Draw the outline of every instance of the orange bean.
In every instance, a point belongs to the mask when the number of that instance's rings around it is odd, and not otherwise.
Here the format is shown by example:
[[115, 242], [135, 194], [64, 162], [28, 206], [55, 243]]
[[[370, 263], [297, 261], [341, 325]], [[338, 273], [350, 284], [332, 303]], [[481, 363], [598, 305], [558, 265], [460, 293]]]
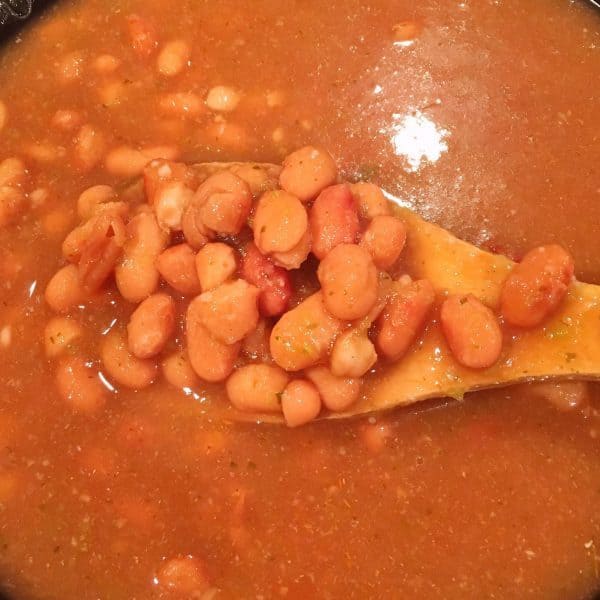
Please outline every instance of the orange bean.
[[78, 132], [75, 142], [75, 156], [81, 167], [85, 170], [89, 170], [96, 166], [101, 160], [105, 151], [106, 145], [104, 135], [96, 128], [89, 124], [85, 124]]
[[12, 157], [2, 160], [0, 163], [0, 188], [7, 186], [15, 187], [21, 185], [25, 182], [27, 174], [27, 170], [23, 162], [18, 157]]
[[323, 299], [326, 307], [333, 316], [345, 320], [353, 320], [363, 317], [368, 314], [375, 304], [378, 297], [378, 274], [370, 255], [365, 249], [353, 244], [340, 244], [330, 251], [321, 262], [318, 268], [317, 275], [323, 291]]
[[200, 249], [205, 245], [214, 237], [214, 232], [210, 230], [203, 224], [201, 216], [201, 209], [192, 202], [183, 212], [181, 224], [183, 233], [186, 241], [192, 248]]
[[288, 273], [282, 268], [274, 265], [269, 258], [263, 255], [256, 247], [254, 243], [250, 242], [244, 248], [241, 272], [243, 278], [260, 289], [259, 310], [265, 316], [276, 316], [282, 314], [287, 309], [292, 293], [291, 281]]
[[18, 188], [9, 186], [0, 187], [0, 228], [5, 227], [15, 222], [24, 212], [26, 210], [27, 204], [26, 198], [22, 190]]
[[192, 202], [194, 192], [182, 182], [174, 182], [163, 185], [157, 192], [154, 197], [153, 207], [159, 224], [164, 228], [178, 231], [182, 229], [182, 224], [183, 214], [188, 205]]
[[199, 187], [194, 198], [194, 203], [200, 210], [200, 218], [205, 227], [218, 233], [237, 235], [245, 224], [252, 205], [252, 195], [247, 183], [229, 171], [222, 171], [211, 176]]
[[208, 108], [214, 111], [230, 112], [236, 108], [240, 100], [240, 95], [236, 90], [228, 86], [219, 85], [212, 88], [209, 91], [206, 98], [206, 104]]
[[406, 241], [406, 227], [404, 223], [395, 217], [382, 215], [374, 217], [367, 227], [362, 237], [361, 246], [365, 247], [371, 255], [375, 264], [379, 269], [386, 270], [394, 266], [400, 256]]
[[184, 349], [175, 352], [167, 357], [162, 361], [162, 369], [163, 375], [167, 382], [173, 386], [180, 389], [185, 388], [193, 388], [199, 385], [199, 379], [192, 367], [187, 353]]
[[186, 316], [186, 335], [189, 359], [194, 370], [201, 379], [211, 382], [217, 382], [225, 380], [233, 369], [241, 347], [240, 343], [228, 345], [219, 341], [203, 326], [200, 318], [201, 304], [199, 296], [190, 302]]
[[313, 199], [325, 188], [333, 184], [337, 177], [337, 168], [333, 159], [326, 150], [310, 146], [306, 146], [292, 153], [285, 158], [279, 180], [281, 186], [284, 190], [297, 197], [303, 202], [307, 202]]
[[376, 322], [378, 329], [376, 340], [377, 350], [383, 356], [394, 361], [400, 359], [408, 350], [411, 345], [424, 328], [427, 316], [432, 308], [435, 298], [435, 293], [431, 284], [426, 280], [409, 281], [404, 279], [394, 283], [390, 297]]
[[249, 284], [245, 280], [239, 279], [232, 282], [226, 282], [211, 290], [205, 292], [198, 297], [198, 312], [201, 324], [218, 340], [226, 344], [232, 344], [238, 342], [255, 329], [259, 319], [258, 306], [259, 289]]
[[360, 216], [364, 219], [372, 219], [379, 216], [384, 216], [391, 215], [389, 203], [380, 188], [374, 184], [366, 182], [359, 182], [350, 185], [351, 191], [357, 203]]
[[8, 110], [5, 103], [1, 100], [0, 101], [0, 132], [3, 130], [6, 125], [8, 121]]
[[359, 399], [362, 381], [360, 378], [343, 378], [334, 376], [327, 367], [321, 366], [316, 366], [306, 370], [305, 375], [316, 387], [319, 393], [324, 406], [329, 410], [333, 412], [341, 412], [347, 409]]
[[336, 246], [340, 244], [351, 244], [356, 243], [360, 229], [356, 204], [347, 183], [326, 188], [319, 195], [311, 208], [309, 217], [312, 240], [312, 250], [314, 255], [321, 260]]
[[286, 424], [290, 427], [296, 427], [307, 423], [313, 420], [319, 415], [321, 408], [321, 400], [319, 392], [314, 384], [305, 380], [294, 380], [289, 383], [284, 390], [281, 396], [281, 406]]
[[136, 54], [142, 58], [148, 58], [154, 51], [158, 44], [156, 31], [153, 25], [147, 20], [137, 15], [133, 14], [127, 17], [127, 26], [132, 48]]
[[154, 159], [148, 163], [144, 169], [143, 175], [144, 179], [144, 188], [147, 203], [152, 206], [154, 204], [156, 196], [166, 185], [177, 182], [185, 184], [187, 188], [196, 189], [198, 185], [194, 171], [186, 164], [163, 159]]
[[77, 211], [80, 218], [86, 220], [91, 218], [96, 212], [97, 207], [101, 204], [112, 202], [116, 199], [116, 192], [111, 186], [105, 185], [95, 185], [84, 190], [80, 195], [77, 202]]
[[174, 597], [181, 598], [202, 598], [205, 592], [209, 591], [210, 585], [204, 564], [197, 558], [190, 556], [172, 558], [165, 562], [159, 570], [156, 578], [159, 588], [165, 593], [174, 594]]
[[132, 389], [142, 389], [152, 384], [156, 377], [157, 371], [157, 363], [150, 359], [140, 359], [130, 353], [125, 336], [119, 331], [113, 330], [106, 335], [101, 345], [100, 351], [101, 359], [108, 376], [119, 384]]
[[138, 176], [142, 173], [145, 166], [151, 159], [141, 151], [128, 146], [118, 146], [107, 153], [105, 160], [105, 167], [108, 172], [113, 175], [124, 178], [130, 178]]
[[502, 332], [499, 324], [492, 310], [471, 294], [466, 295], [451, 295], [443, 302], [440, 314], [440, 320], [445, 337], [456, 360], [465, 367], [474, 368], [486, 368], [492, 366], [499, 358], [502, 348]]
[[269, 169], [258, 164], [246, 163], [233, 164], [230, 171], [247, 183], [253, 196], [256, 197], [269, 190], [276, 189], [278, 183], [273, 174]]
[[206, 134], [208, 138], [207, 143], [221, 150], [224, 148], [240, 151], [247, 148], [249, 144], [249, 138], [246, 129], [240, 125], [220, 119], [208, 124], [206, 130]]
[[153, 213], [138, 213], [127, 224], [127, 232], [128, 238], [124, 245], [122, 259], [115, 267], [115, 275], [117, 286], [122, 296], [128, 301], [138, 303], [154, 292], [158, 286], [160, 275], [155, 263], [158, 257], [166, 247], [168, 242], [168, 234], [160, 228]]
[[70, 83], [78, 79], [82, 76], [84, 64], [84, 57], [80, 51], [74, 51], [64, 56], [59, 62], [57, 66], [57, 74], [60, 81], [65, 84]]
[[336, 337], [340, 333], [344, 326], [342, 322], [335, 318], [326, 310], [321, 292], [317, 292], [307, 298], [297, 306], [284, 314], [275, 325], [270, 337], [270, 348], [272, 357], [278, 365], [289, 371], [297, 371], [314, 365], [325, 359], [329, 353]]
[[180, 38], [166, 43], [159, 53], [157, 60], [157, 69], [160, 74], [167, 77], [171, 77], [179, 74], [186, 66], [189, 62], [191, 55], [191, 49], [188, 43]]
[[175, 303], [169, 295], [164, 293], [157, 293], [145, 298], [132, 314], [127, 327], [129, 349], [133, 355], [141, 359], [154, 357], [162, 351], [175, 329]]
[[195, 296], [201, 292], [201, 287], [196, 268], [196, 256], [194, 250], [187, 243], [182, 243], [166, 249], [159, 255], [156, 261], [156, 266], [163, 279], [172, 287], [176, 290], [185, 295]]
[[275, 365], [257, 364], [250, 364], [239, 368], [231, 374], [226, 383], [226, 389], [228, 397], [234, 407], [241, 411], [265, 413], [276, 413], [281, 412], [281, 395], [289, 380], [287, 373]]
[[44, 335], [45, 350], [47, 358], [55, 358], [65, 353], [72, 347], [74, 342], [82, 335], [82, 330], [80, 325], [72, 319], [67, 317], [53, 317], [47, 324], [45, 328]]
[[574, 265], [573, 258], [561, 247], [557, 245], [549, 245], [535, 248], [527, 253], [520, 263], [516, 265], [504, 283], [501, 295], [501, 311], [506, 321], [512, 325], [529, 328], [537, 326], [556, 311], [566, 295], [574, 274]]
[[200, 97], [196, 94], [192, 92], [176, 92], [162, 95], [159, 100], [159, 106], [162, 112], [176, 117], [185, 118], [195, 118], [205, 113], [205, 107]]
[[361, 377], [371, 369], [377, 360], [377, 354], [374, 346], [367, 336], [367, 330], [355, 328], [342, 333], [336, 340], [333, 347], [330, 360], [330, 367], [331, 371], [335, 376], [342, 377]]
[[286, 252], [273, 252], [271, 255], [274, 264], [287, 270], [292, 270], [297, 269], [306, 261], [311, 250], [311, 237], [310, 230], [308, 228], [298, 244]]
[[45, 292], [45, 300], [52, 310], [59, 313], [65, 313], [75, 306], [83, 303], [88, 299], [88, 295], [81, 285], [76, 265], [70, 264], [61, 269], [52, 277], [47, 286]]
[[64, 131], [71, 131], [80, 125], [83, 119], [82, 115], [76, 111], [63, 109], [64, 110], [57, 110], [53, 116], [51, 122], [52, 126]]
[[254, 240], [256, 245], [263, 254], [269, 254], [273, 252], [287, 252], [294, 248], [302, 239], [305, 235], [308, 227], [308, 216], [306, 210], [298, 198], [280, 190], [274, 190], [263, 194], [259, 200], [256, 209], [253, 222]]
[[122, 218], [106, 213], [93, 217], [89, 221], [72, 232], [65, 240], [63, 244], [63, 251], [68, 259], [78, 263], [78, 273], [82, 288], [90, 293], [97, 291], [113, 272], [116, 264], [122, 253], [126, 238], [126, 229]]
[[256, 327], [251, 333], [246, 336], [242, 342], [242, 353], [249, 358], [264, 363], [272, 362], [269, 346], [269, 339], [271, 332], [271, 328], [267, 323], [265, 319], [260, 319]]
[[233, 248], [221, 242], [207, 243], [197, 254], [195, 260], [195, 266], [202, 291], [207, 291], [217, 287], [232, 277], [237, 269], [237, 265], [236, 254]]
[[77, 356], [64, 358], [59, 364], [56, 373], [56, 379], [59, 395], [76, 413], [93, 414], [99, 412], [104, 406], [108, 398], [108, 391], [101, 382], [95, 369], [89, 367], [83, 358]]
[[112, 55], [108, 54], [101, 54], [95, 58], [93, 64], [94, 68], [98, 73], [102, 74], [106, 74], [114, 72], [120, 65], [121, 63], [120, 59]]

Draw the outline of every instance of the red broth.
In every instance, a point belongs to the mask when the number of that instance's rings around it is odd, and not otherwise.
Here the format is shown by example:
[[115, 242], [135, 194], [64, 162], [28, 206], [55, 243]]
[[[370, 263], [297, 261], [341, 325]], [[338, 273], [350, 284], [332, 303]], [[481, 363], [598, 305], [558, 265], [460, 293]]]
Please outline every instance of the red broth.
[[[77, 197], [95, 184], [122, 184], [146, 155], [172, 153], [187, 161], [242, 160], [279, 161], [293, 149], [314, 142], [330, 149], [347, 179], [370, 179], [420, 213], [473, 243], [519, 258], [535, 244], [558, 242], [573, 254], [579, 279], [600, 283], [598, 96], [600, 20], [585, 4], [529, 1], [408, 3], [379, 0], [322, 3], [311, 0], [290, 8], [275, 2], [221, 2], [217, 7], [185, 1], [177, 12], [165, 1], [89, 2], [56, 5], [0, 53], [0, 162], [17, 156], [28, 170], [20, 185], [27, 197], [4, 196], [0, 248], [0, 577], [4, 591], [14, 598], [188, 598], [195, 592], [206, 598], [411, 597], [584, 598], [600, 586], [600, 392], [596, 386], [511, 388], [340, 423], [319, 423], [296, 429], [219, 422], [211, 417], [211, 407], [224, 400], [218, 387], [181, 394], [162, 381], [144, 391], [117, 390], [97, 416], [73, 415], [56, 391], [55, 365], [46, 358], [42, 332], [52, 313], [43, 303], [43, 289], [61, 263], [60, 243], [77, 222]], [[110, 299], [79, 315], [93, 333], [81, 345], [91, 350], [115, 318], [126, 323], [130, 310]]]

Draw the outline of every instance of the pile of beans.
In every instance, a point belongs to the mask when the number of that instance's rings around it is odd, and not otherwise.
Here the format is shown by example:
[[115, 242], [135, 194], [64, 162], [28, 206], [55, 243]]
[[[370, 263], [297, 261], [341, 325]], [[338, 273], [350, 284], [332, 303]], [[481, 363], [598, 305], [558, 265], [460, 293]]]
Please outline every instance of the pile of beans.
[[[77, 203], [82, 223], [67, 236], [62, 247], [66, 263], [49, 282], [44, 295], [49, 306], [62, 315], [51, 320], [45, 332], [48, 355], [60, 360], [57, 376], [59, 390], [72, 404], [91, 410], [102, 404], [103, 384], [81, 357], [64, 357], [64, 348], [81, 334], [81, 327], [67, 315], [81, 305], [89, 304], [114, 282], [121, 298], [135, 307], [124, 330], [115, 325], [102, 335], [99, 353], [104, 377], [117, 385], [140, 389], [157, 380], [159, 360], [164, 377], [175, 386], [193, 388], [202, 382], [224, 382], [228, 398], [236, 409], [258, 413], [281, 413], [290, 427], [314, 420], [323, 410], [346, 411], [360, 398], [362, 378], [379, 362], [401, 361], [439, 309], [439, 322], [455, 361], [466, 367], [480, 370], [492, 366], [501, 354], [503, 338], [501, 322], [524, 328], [539, 326], [559, 306], [573, 277], [573, 260], [561, 247], [551, 245], [532, 249], [506, 279], [501, 296], [500, 317], [473, 295], [438, 295], [429, 280], [414, 280], [403, 270], [401, 256], [409, 230], [394, 214], [379, 187], [369, 183], [339, 183], [336, 164], [326, 151], [307, 146], [287, 156], [281, 169], [258, 165], [223, 166], [201, 181], [193, 167], [165, 160], [152, 160], [144, 170], [144, 196], [136, 202], [123, 200], [111, 187], [99, 185], [84, 191]], [[173, 349], [173, 339], [186, 341]]]

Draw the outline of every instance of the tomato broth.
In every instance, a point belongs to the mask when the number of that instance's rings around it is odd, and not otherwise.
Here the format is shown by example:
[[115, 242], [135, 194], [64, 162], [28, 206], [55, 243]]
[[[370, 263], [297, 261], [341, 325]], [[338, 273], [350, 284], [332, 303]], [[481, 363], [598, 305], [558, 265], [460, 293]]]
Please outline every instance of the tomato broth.
[[[186, 162], [244, 161], [279, 164], [296, 149], [313, 144], [333, 155], [341, 180], [375, 182], [393, 199], [471, 243], [518, 260], [537, 245], [558, 243], [573, 256], [577, 279], [600, 284], [600, 147], [597, 79], [600, 72], [600, 15], [585, 3], [519, 1], [409, 3], [384, 0], [286, 3], [238, 1], [168, 3], [163, 0], [89, 1], [55, 3], [0, 49], [0, 572], [0, 591], [15, 599], [252, 598], [588, 598], [600, 587], [600, 386], [585, 382], [531, 384], [469, 394], [349, 420], [309, 423], [297, 428], [225, 420], [219, 407], [228, 402], [223, 383], [187, 383], [177, 353], [162, 371], [177, 373], [180, 390], [158, 375], [150, 387], [131, 389], [102, 375], [107, 400], [98, 405], [84, 383], [71, 392], [90, 410], [74, 411], [67, 401], [53, 346], [82, 370], [98, 362], [99, 346], [127, 324], [140, 299], [125, 298], [111, 282], [99, 298], [75, 310], [77, 330], [69, 319], [48, 330], [56, 314], [43, 298], [50, 279], [65, 265], [63, 241], [96, 204], [138, 198], [143, 169], [153, 159]], [[161, 296], [148, 312], [173, 311], [178, 333], [187, 305], [178, 295], [172, 306]], [[306, 296], [318, 287], [316, 276], [292, 275], [292, 285]], [[178, 280], [170, 284], [196, 295], [198, 282]], [[179, 332], [168, 348], [179, 353], [185, 341]], [[281, 315], [277, 297], [263, 309]], [[189, 261], [185, 248], [172, 262]], [[275, 231], [267, 243], [282, 244]], [[168, 272], [168, 255], [157, 270]], [[140, 344], [140, 357], [153, 352]]]

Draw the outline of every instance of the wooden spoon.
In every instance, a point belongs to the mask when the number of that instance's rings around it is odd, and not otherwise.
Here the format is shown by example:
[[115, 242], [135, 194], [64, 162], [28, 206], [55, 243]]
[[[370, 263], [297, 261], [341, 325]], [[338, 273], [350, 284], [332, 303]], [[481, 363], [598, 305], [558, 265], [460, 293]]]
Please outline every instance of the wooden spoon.
[[[506, 386], [527, 381], [560, 378], [600, 379], [600, 286], [575, 281], [559, 311], [541, 326], [530, 330], [521, 330], [504, 327], [505, 334], [502, 355], [495, 365], [486, 369], [474, 370], [463, 367], [454, 360], [439, 326], [437, 311], [419, 340], [403, 359], [380, 368], [378, 373], [366, 377], [362, 398], [345, 412], [323, 414], [319, 419], [337, 419], [409, 405], [426, 399], [446, 397], [461, 398], [467, 392], [488, 388]], [[432, 283], [439, 298], [449, 293], [472, 294], [497, 311], [502, 283], [516, 263], [504, 256], [489, 253], [455, 237], [449, 232], [424, 220], [410, 210], [395, 205], [395, 213], [406, 223], [408, 230], [407, 244], [401, 259], [404, 270], [415, 279], [426, 278]], [[230, 418], [256, 421], [283, 422], [282, 416], [240, 413], [229, 406], [226, 411]], [[210, 163], [193, 166], [202, 177], [222, 168], [250, 168], [252, 164], [228, 163]], [[280, 167], [260, 164], [269, 174], [263, 184], [266, 189], [275, 185]]]

